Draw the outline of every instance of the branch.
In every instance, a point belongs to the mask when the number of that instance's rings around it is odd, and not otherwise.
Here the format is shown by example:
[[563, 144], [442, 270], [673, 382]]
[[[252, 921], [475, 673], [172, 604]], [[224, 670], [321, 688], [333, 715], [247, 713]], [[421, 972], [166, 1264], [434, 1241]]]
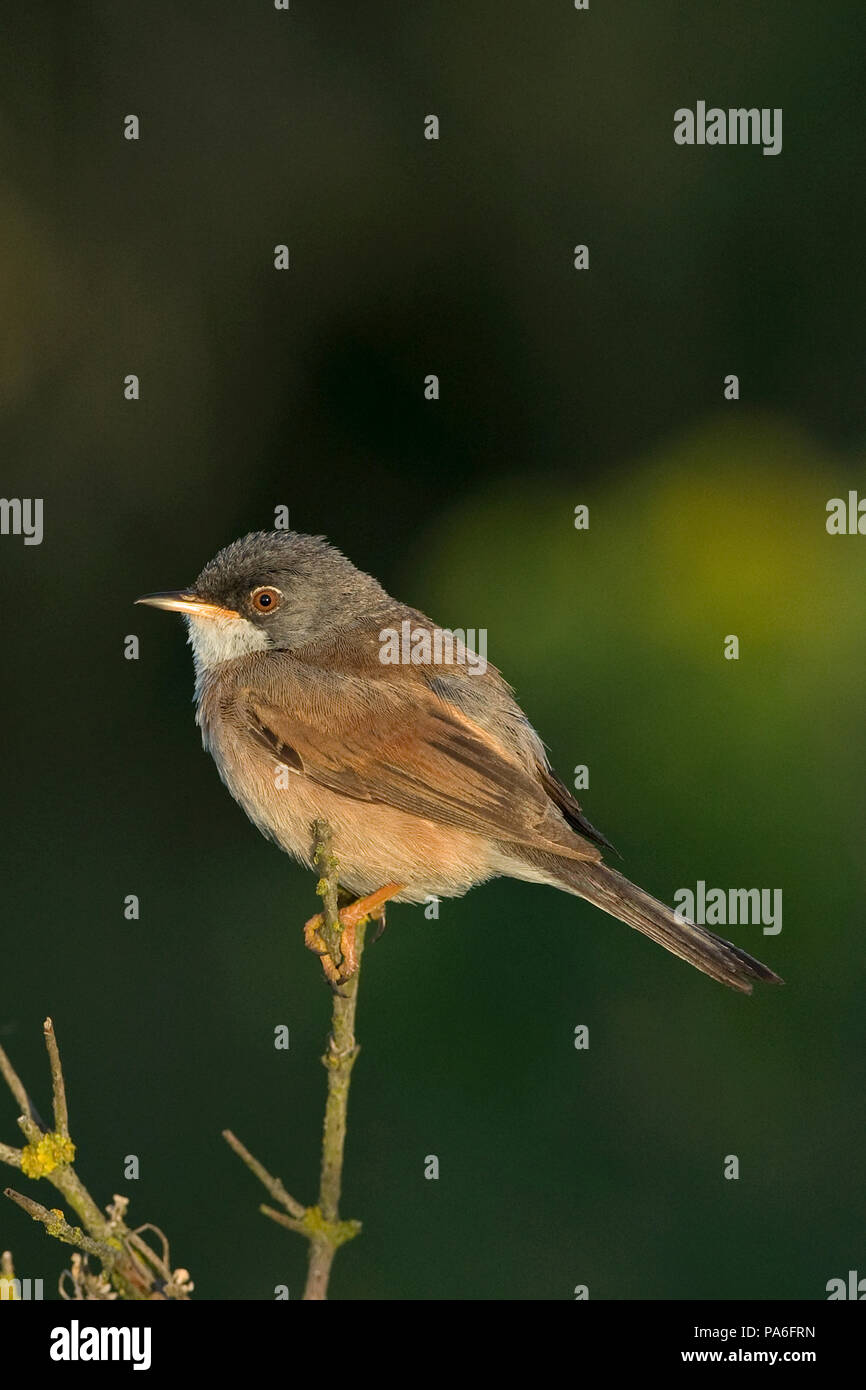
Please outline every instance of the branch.
[[10, 1166], [20, 1168], [22, 1159], [22, 1151], [6, 1144], [0, 1143], [0, 1160]]
[[[259, 1208], [270, 1220], [310, 1240], [308, 1270], [303, 1299], [310, 1301], [326, 1300], [331, 1268], [337, 1249], [360, 1232], [361, 1222], [340, 1219], [339, 1212], [351, 1073], [359, 1051], [354, 1032], [361, 959], [364, 946], [366, 919], [362, 919], [355, 928], [356, 970], [340, 989], [334, 987], [332, 999], [332, 1026], [325, 1055], [321, 1059], [329, 1074], [323, 1133], [319, 1198], [317, 1205], [305, 1208], [289, 1195], [279, 1178], [274, 1178], [230, 1131], [223, 1131], [223, 1137], [258, 1178], [274, 1200], [289, 1214], [264, 1205]], [[341, 960], [340, 940], [342, 934], [338, 902], [338, 862], [331, 849], [331, 831], [326, 822], [318, 821], [314, 824], [315, 846], [314, 861], [322, 873], [316, 889], [323, 902], [321, 935], [335, 964]]]
[[67, 1222], [59, 1209], [48, 1209], [32, 1199], [21, 1194], [11, 1188], [6, 1188], [3, 1193], [35, 1220], [41, 1223], [49, 1234], [64, 1243], [73, 1245], [86, 1253], [96, 1255], [107, 1265], [112, 1265], [116, 1262], [117, 1251], [85, 1234], [80, 1227], [73, 1227]]
[[224, 1139], [258, 1178], [271, 1194], [274, 1199], [283, 1205], [293, 1218], [302, 1221], [306, 1209], [287, 1192], [279, 1178], [272, 1177], [263, 1166], [246, 1148], [230, 1130], [224, 1130], [223, 1135]]
[[339, 919], [339, 885], [338, 880], [339, 866], [338, 861], [332, 850], [332, 833], [327, 821], [318, 820], [313, 823], [314, 843], [313, 862], [320, 868], [320, 877], [316, 890], [322, 901], [322, 920], [321, 934], [328, 948], [329, 955], [336, 965], [340, 965], [342, 953], [340, 947], [342, 931]]
[[319, 1205], [324, 1225], [311, 1244], [305, 1299], [317, 1300], [326, 1299], [331, 1266], [338, 1246], [346, 1237], [339, 1238], [343, 1226], [338, 1215], [347, 1124], [347, 1112], [351, 1074], [360, 1049], [355, 1037], [355, 1019], [361, 959], [364, 947], [365, 927], [362, 923], [356, 930], [357, 970], [344, 987], [344, 994], [333, 993], [332, 1028], [323, 1062], [328, 1071], [328, 1086], [323, 1135]]
[[[192, 1286], [186, 1270], [172, 1272], [168, 1264], [167, 1245], [163, 1237], [165, 1259], [160, 1257], [123, 1221], [128, 1199], [118, 1196], [103, 1214], [72, 1166], [76, 1148], [70, 1137], [64, 1077], [51, 1018], [44, 1021], [43, 1029], [52, 1081], [54, 1131], [45, 1130], [36, 1122], [35, 1113], [21, 1081], [4, 1050], [0, 1046], [0, 1071], [22, 1112], [18, 1122], [28, 1141], [22, 1150], [0, 1143], [0, 1160], [32, 1179], [45, 1178], [60, 1192], [82, 1222], [81, 1226], [72, 1226], [59, 1208], [50, 1209], [11, 1188], [5, 1189], [4, 1195], [42, 1224], [50, 1235], [101, 1260], [106, 1278], [121, 1298], [133, 1300], [173, 1298], [187, 1298]], [[75, 1256], [72, 1283], [79, 1290], [86, 1284], [88, 1290], [106, 1282], [88, 1274], [85, 1262]]]
[[[24, 1087], [4, 1049], [0, 1045], [0, 1071], [16, 1102], [21, 1113], [16, 1121], [30, 1144], [38, 1141], [41, 1131], [33, 1116], [31, 1102]], [[10, 1162], [14, 1161], [4, 1156], [4, 1161]]]
[[64, 1081], [57, 1043], [51, 1018], [45, 1018], [43, 1029], [49, 1060], [52, 1083], [55, 1130], [64, 1137], [69, 1137], [67, 1106]]
[[20, 1112], [30, 1118], [30, 1101], [23, 1084], [14, 1069], [4, 1049], [0, 1045], [0, 1071], [8, 1087], [17, 1103]]

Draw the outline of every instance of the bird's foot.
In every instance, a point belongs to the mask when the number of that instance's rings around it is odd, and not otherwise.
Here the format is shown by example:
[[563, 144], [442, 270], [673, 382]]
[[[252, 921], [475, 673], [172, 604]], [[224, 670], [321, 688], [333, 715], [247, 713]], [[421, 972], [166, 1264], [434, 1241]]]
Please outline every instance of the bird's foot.
[[340, 959], [336, 960], [323, 935], [324, 915], [320, 912], [306, 922], [304, 929], [306, 947], [320, 956], [325, 975], [335, 992], [352, 977], [358, 968], [356, 928], [371, 918], [375, 919], [379, 924], [374, 940], [383, 932], [385, 920], [385, 904], [406, 886], [392, 882], [364, 897], [358, 899], [339, 909], [338, 918], [342, 929], [337, 944], [337, 953]]

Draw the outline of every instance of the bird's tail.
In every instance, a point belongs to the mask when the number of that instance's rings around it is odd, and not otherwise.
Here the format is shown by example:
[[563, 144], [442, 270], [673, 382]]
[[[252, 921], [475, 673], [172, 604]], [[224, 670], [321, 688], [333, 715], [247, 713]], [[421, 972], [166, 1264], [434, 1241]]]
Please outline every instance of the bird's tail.
[[[585, 898], [606, 912], [638, 930], [663, 947], [723, 984], [745, 993], [751, 993], [754, 980], [783, 984], [779, 976], [752, 956], [704, 927], [681, 922], [673, 911], [605, 864], [571, 860], [556, 857], [554, 873], [565, 889]], [[553, 867], [553, 858], [547, 862]]]

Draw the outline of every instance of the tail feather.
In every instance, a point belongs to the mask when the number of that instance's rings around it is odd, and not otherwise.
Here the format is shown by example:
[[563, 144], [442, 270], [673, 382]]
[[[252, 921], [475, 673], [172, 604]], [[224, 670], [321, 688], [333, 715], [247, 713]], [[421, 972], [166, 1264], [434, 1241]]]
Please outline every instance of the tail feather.
[[556, 858], [554, 873], [566, 889], [585, 898], [613, 916], [633, 927], [666, 949], [726, 986], [750, 994], [754, 980], [776, 983], [784, 983], [773, 971], [743, 950], [703, 927], [680, 922], [672, 910], [632, 883], [621, 874], [602, 863], [589, 863]]

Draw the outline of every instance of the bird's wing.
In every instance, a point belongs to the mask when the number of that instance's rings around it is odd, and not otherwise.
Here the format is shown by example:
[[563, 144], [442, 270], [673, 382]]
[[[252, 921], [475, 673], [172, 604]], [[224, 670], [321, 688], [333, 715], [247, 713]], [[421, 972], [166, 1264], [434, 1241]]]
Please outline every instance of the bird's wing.
[[288, 652], [279, 657], [279, 677], [275, 680], [272, 653], [260, 668], [262, 680], [240, 682], [235, 695], [237, 716], [257, 745], [322, 787], [352, 799], [388, 805], [419, 817], [501, 840], [551, 848], [577, 859], [598, 860], [601, 852], [569, 826], [538, 776], [519, 757], [457, 707], [436, 696], [416, 667], [389, 667], [386, 671], [347, 671], [345, 651], [339, 672]]
[[600, 846], [616, 851], [610, 841], [594, 827], [585, 815], [580, 804], [553, 770], [539, 761], [536, 765], [539, 778], [546, 791], [573, 829]]

